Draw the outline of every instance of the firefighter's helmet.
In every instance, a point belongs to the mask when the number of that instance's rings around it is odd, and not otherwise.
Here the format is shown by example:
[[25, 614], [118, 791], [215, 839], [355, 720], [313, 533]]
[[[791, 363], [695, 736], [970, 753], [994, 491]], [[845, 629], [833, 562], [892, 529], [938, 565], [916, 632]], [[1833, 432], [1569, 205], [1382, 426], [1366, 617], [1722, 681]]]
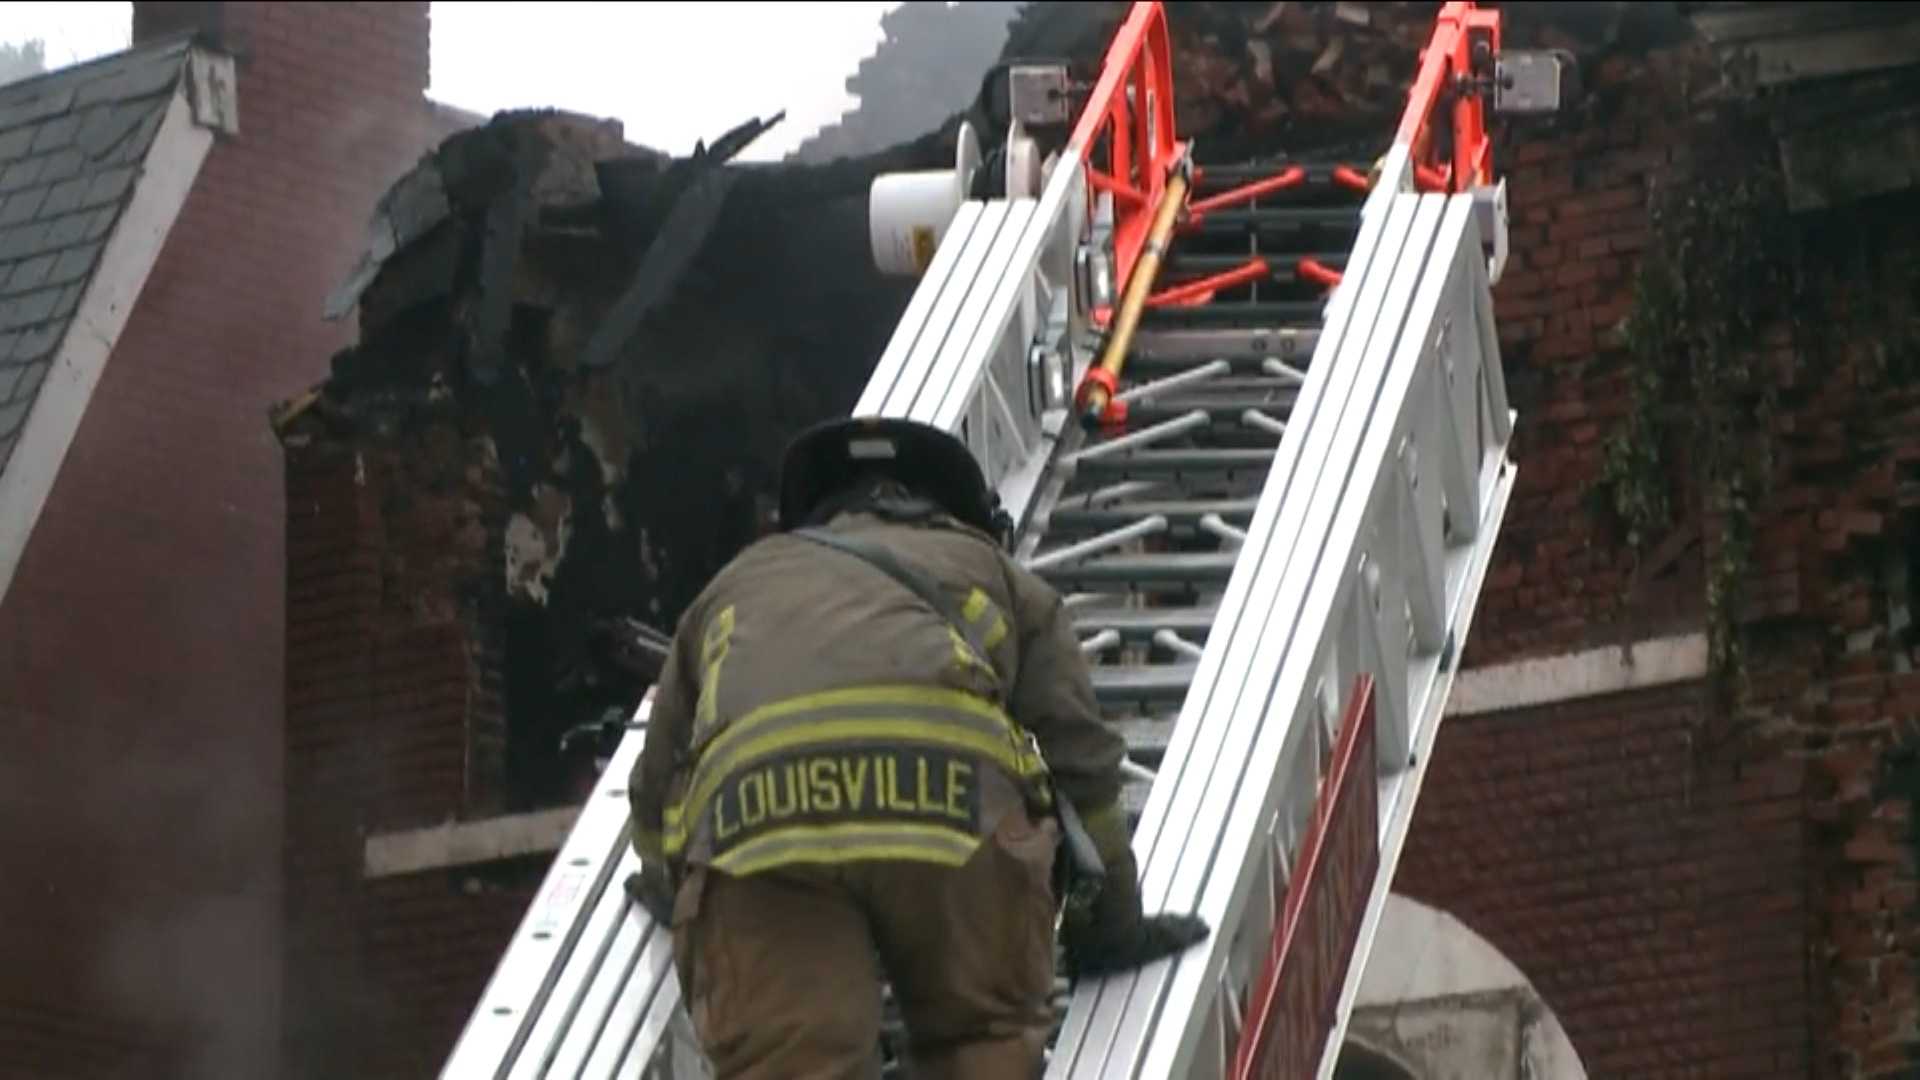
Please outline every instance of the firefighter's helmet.
[[876, 475], [892, 479], [964, 523], [993, 535], [1004, 525], [997, 516], [997, 502], [972, 454], [960, 440], [934, 426], [897, 418], [856, 417], [838, 419], [819, 424], [799, 434], [787, 447], [781, 476], [780, 519], [782, 529], [799, 528], [822, 502], [865, 477]]

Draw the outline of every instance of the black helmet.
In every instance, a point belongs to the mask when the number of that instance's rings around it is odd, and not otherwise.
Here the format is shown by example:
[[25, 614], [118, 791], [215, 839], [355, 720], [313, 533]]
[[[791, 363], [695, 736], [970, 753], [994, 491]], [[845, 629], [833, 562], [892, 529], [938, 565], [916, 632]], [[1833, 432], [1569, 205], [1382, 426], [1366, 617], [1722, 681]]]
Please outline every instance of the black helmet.
[[798, 528], [822, 501], [868, 475], [888, 477], [935, 504], [959, 521], [993, 535], [999, 531], [995, 499], [978, 464], [962, 441], [938, 428], [906, 419], [860, 417], [835, 419], [815, 426], [795, 437], [785, 453], [781, 482], [780, 515], [782, 529]]

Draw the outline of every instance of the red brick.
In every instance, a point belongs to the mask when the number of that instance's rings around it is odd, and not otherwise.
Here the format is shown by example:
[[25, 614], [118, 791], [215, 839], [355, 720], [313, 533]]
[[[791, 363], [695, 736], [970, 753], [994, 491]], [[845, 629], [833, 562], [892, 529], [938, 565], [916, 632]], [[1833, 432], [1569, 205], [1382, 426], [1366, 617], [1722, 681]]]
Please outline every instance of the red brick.
[[[1786, 1022], [1805, 1023], [1801, 958], [1805, 915], [1794, 892], [1778, 889], [1779, 875], [1794, 873], [1805, 850], [1797, 814], [1750, 814], [1731, 832], [1741, 784], [1696, 775], [1684, 746], [1700, 707], [1697, 689], [1683, 687], [1494, 717], [1455, 718], [1443, 730], [1399, 876], [1400, 888], [1424, 900], [1439, 902], [1501, 948], [1536, 982], [1594, 1075], [1651, 1075], [1649, 1063], [1746, 1062], [1730, 1075], [1765, 1075], [1774, 1050], [1753, 1057], [1738, 1017], [1711, 1024], [1703, 1018], [1725, 1000], [1781, 1001]], [[1762, 790], [1793, 790], [1791, 770], [1752, 782]], [[1719, 930], [1730, 907], [1741, 911], [1744, 928], [1735, 940]], [[1448, 854], [1490, 845], [1484, 865], [1463, 864]], [[1497, 765], [1524, 752], [1525, 770]], [[1660, 1058], [1645, 1057], [1649, 1046], [1663, 1047]]]
[[1609, 190], [1580, 195], [1559, 200], [1555, 204], [1555, 216], [1560, 219], [1572, 219], [1614, 212], [1638, 205], [1642, 202], [1643, 194], [1629, 186]]
[[[237, 831], [181, 827], [192, 807], [161, 799], [129, 815], [124, 793], [152, 774], [249, 777], [280, 775], [283, 749], [280, 716], [294, 694], [282, 605], [326, 595], [322, 608], [356, 609], [355, 586], [332, 575], [370, 569], [336, 528], [315, 528], [310, 546], [284, 546], [283, 531], [358, 513], [358, 494], [341, 486], [338, 462], [289, 485], [263, 408], [319, 380], [352, 325], [317, 319], [317, 306], [357, 256], [374, 201], [440, 135], [420, 95], [427, 82], [427, 5], [226, 5], [237, 37], [251, 39], [253, 53], [237, 64], [241, 135], [216, 142], [113, 353], [0, 613], [0, 656], [19, 658], [24, 679], [0, 677], [0, 715], [28, 707], [74, 746], [117, 745], [116, 753], [51, 753], [21, 790], [8, 790], [8, 808], [55, 796], [64, 811], [50, 823], [0, 816], [0, 864], [12, 865], [42, 836], [87, 859], [33, 860], [36, 885], [0, 927], [0, 955], [34, 1001], [0, 1000], [0, 1075], [284, 1075], [278, 1066], [280, 943], [272, 934], [281, 884], [266, 872], [235, 885], [198, 881], [184, 868], [230, 860], [273, 867], [281, 849], [280, 792], [271, 782]], [[122, 991], [78, 957], [108, 955], [176, 911], [236, 911], [237, 960], [210, 952], [202, 960], [218, 977]], [[125, 911], [79, 923], [70, 897], [96, 891], [101, 880], [149, 884], [151, 922], [125, 923]], [[336, 645], [360, 628], [351, 618], [328, 622], [315, 670], [339, 663]], [[351, 156], [323, 150], [350, 116], [368, 135]], [[364, 56], [379, 75], [331, 78]], [[310, 700], [321, 723], [342, 722], [327, 699]], [[323, 576], [283, 580], [289, 558]], [[65, 1024], [57, 1045], [29, 1034]], [[111, 663], [75, 663], [73, 657], [111, 656]]]

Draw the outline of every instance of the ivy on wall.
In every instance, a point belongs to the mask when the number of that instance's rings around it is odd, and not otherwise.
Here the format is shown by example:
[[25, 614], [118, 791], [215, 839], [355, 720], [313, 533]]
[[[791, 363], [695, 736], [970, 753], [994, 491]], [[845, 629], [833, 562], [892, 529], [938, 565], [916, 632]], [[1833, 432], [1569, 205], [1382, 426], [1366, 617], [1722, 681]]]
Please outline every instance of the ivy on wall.
[[[1695, 130], [1688, 164], [1650, 194], [1651, 242], [1635, 277], [1631, 307], [1622, 327], [1631, 397], [1628, 414], [1605, 443], [1600, 493], [1637, 557], [1697, 510], [1709, 543], [1705, 585], [1711, 670], [1723, 703], [1738, 703], [1746, 687], [1747, 640], [1740, 618], [1753, 572], [1756, 512], [1770, 493], [1775, 474], [1777, 413], [1803, 362], [1834, 365], [1844, 348], [1855, 362], [1862, 402], [1872, 400], [1877, 389], [1903, 385], [1916, 374], [1920, 266], [1880, 218], [1900, 208], [1868, 203], [1797, 216], [1789, 209], [1786, 180], [1765, 114], [1754, 106], [1730, 106]], [[1769, 349], [1767, 339], [1784, 330], [1789, 348]]]
[[1685, 474], [1684, 488], [1718, 531], [1705, 577], [1711, 665], [1724, 692], [1737, 689], [1744, 679], [1744, 649], [1735, 625], [1751, 572], [1754, 508], [1769, 492], [1773, 469], [1772, 434], [1782, 372], [1766, 371], [1762, 337], [1783, 322], [1792, 327], [1807, 295], [1800, 240], [1788, 207], [1774, 142], [1747, 117], [1722, 117], [1694, 142], [1694, 166], [1651, 194], [1652, 240], [1634, 282], [1633, 303], [1621, 330], [1629, 361], [1631, 403], [1627, 418], [1606, 442], [1601, 485], [1611, 509], [1625, 526], [1628, 546], [1637, 553], [1677, 526], [1675, 481]]

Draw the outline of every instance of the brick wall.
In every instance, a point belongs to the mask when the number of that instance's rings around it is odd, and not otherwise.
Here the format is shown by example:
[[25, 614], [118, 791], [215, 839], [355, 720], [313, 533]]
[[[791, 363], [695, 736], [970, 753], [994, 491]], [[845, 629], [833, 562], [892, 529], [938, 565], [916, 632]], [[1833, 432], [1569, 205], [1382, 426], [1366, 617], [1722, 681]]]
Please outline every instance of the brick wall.
[[[501, 560], [499, 486], [484, 440], [465, 440], [445, 422], [421, 425], [392, 440], [289, 440], [286, 470], [289, 515], [287, 756], [288, 1042], [284, 1076], [335, 1075], [349, 1063], [355, 1075], [420, 1075], [395, 1063], [425, 1050], [444, 1023], [418, 1027], [416, 1043], [375, 1039], [379, 1032], [439, 1000], [413, 991], [452, 972], [450, 995], [472, 1000], [510, 926], [498, 901], [483, 905], [475, 925], [451, 885], [435, 895], [456, 897], [457, 915], [424, 903], [435, 916], [452, 915], [451, 930], [429, 931], [413, 918], [424, 882], [406, 878], [398, 888], [362, 883], [363, 845], [368, 833], [498, 812], [502, 712], [496, 607]], [[447, 963], [408, 964], [450, 937], [463, 945]]]
[[1505, 372], [1520, 422], [1512, 445], [1519, 475], [1464, 659], [1468, 667], [1579, 648], [1600, 638], [1637, 637], [1697, 621], [1701, 607], [1697, 551], [1630, 596], [1637, 569], [1610, 514], [1595, 499], [1605, 439], [1628, 412], [1630, 375], [1616, 331], [1632, 304], [1633, 277], [1651, 236], [1647, 197], [1685, 153], [1686, 139], [1678, 108], [1680, 75], [1695, 57], [1682, 51], [1647, 56], [1618, 56], [1585, 73], [1591, 93], [1585, 111], [1556, 123], [1504, 124], [1495, 159], [1509, 181], [1512, 256], [1495, 294]]
[[551, 859], [543, 855], [482, 866], [421, 873], [370, 882], [366, 889], [367, 904], [381, 913], [365, 937], [372, 986], [376, 987], [378, 1006], [354, 1038], [361, 1054], [354, 1076], [409, 1078], [436, 1075], [469, 1016], [504, 946], [525, 912]]
[[1802, 765], [1788, 760], [1741, 770], [1701, 760], [1695, 734], [1705, 708], [1704, 687], [1695, 684], [1494, 715], [1451, 719], [1443, 729], [1397, 880], [1398, 891], [1447, 909], [1496, 946], [1526, 973], [1563, 1025], [1591, 1077], [1779, 1077], [1808, 1075], [1809, 1007], [1806, 972], [1808, 835]]
[[[1752, 354], [1781, 398], [1770, 442], [1773, 491], [1758, 503], [1742, 628], [1750, 648], [1747, 696], [1729, 706], [1651, 696], [1605, 699], [1536, 714], [1454, 721], [1444, 730], [1403, 881], [1412, 893], [1461, 914], [1539, 981], [1594, 1075], [1795, 1075], [1845, 1078], [1911, 1077], [1920, 1066], [1914, 809], [1920, 700], [1911, 612], [1920, 505], [1920, 408], [1910, 316], [1920, 291], [1920, 230], [1908, 194], [1801, 218], [1808, 263], [1833, 272], [1813, 279], [1803, 337], [1771, 328]], [[1675, 53], [1646, 63], [1615, 56], [1590, 73], [1597, 105], [1572, 126], [1511, 139], [1500, 149], [1513, 187], [1514, 260], [1497, 294], [1506, 367], [1522, 422], [1514, 450], [1522, 471], [1466, 656], [1469, 666], [1635, 638], [1705, 619], [1703, 563], [1717, 551], [1714, 524], [1650, 539], [1637, 567], [1610, 512], [1594, 509], [1604, 441], [1626, 415], [1632, 372], [1617, 334], [1650, 233], [1647, 199], [1658, 185], [1675, 183], [1701, 133], [1670, 122], [1685, 58]], [[1676, 515], [1684, 522], [1699, 498], [1675, 476]], [[1866, 333], [1845, 320], [1868, 309], [1895, 313]], [[1497, 829], [1515, 839], [1486, 845]]]
[[218, 14], [220, 41], [237, 53], [240, 136], [215, 146], [109, 363], [0, 613], [0, 651], [11, 675], [0, 688], [0, 726], [10, 767], [0, 788], [0, 864], [9, 867], [0, 940], [0, 1076], [274, 1076], [280, 1000], [284, 518], [279, 456], [263, 408], [318, 378], [351, 327], [319, 320], [320, 302], [357, 257], [367, 215], [387, 182], [441, 132], [422, 98], [428, 67], [427, 3], [398, 3], [159, 5], [142, 31], [184, 18]]
[[[1912, 366], [1914, 338], [1846, 333], [1844, 323], [1821, 319], [1813, 333], [1841, 347], [1794, 351], [1782, 336], [1772, 345], [1781, 393], [1793, 404], [1776, 419], [1774, 492], [1757, 513], [1754, 581], [1745, 611], [1753, 674], [1748, 699], [1720, 724], [1725, 743], [1810, 761], [1813, 778], [1810, 818], [1815, 832], [1817, 1039], [1817, 1075], [1848, 1080], [1913, 1076], [1920, 1066], [1920, 890], [1916, 886], [1916, 747], [1920, 745], [1920, 641], [1912, 630], [1916, 562], [1920, 560], [1920, 389]], [[1858, 259], [1846, 268], [1845, 303], [1913, 303], [1920, 298], [1920, 232], [1909, 196], [1853, 209], [1817, 224], [1849, 239]]]

